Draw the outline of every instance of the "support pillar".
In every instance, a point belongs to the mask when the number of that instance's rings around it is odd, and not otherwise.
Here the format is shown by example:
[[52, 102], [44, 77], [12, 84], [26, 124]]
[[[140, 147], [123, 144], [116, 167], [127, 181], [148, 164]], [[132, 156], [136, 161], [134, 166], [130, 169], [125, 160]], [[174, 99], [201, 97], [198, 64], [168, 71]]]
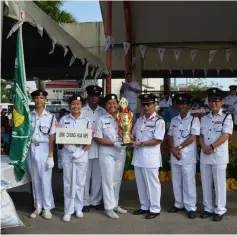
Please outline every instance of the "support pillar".
[[[111, 86], [112, 68], [112, 52], [111, 45], [106, 52], [106, 62], [107, 68], [109, 72], [108, 76], [106, 78], [106, 94], [112, 93], [111, 92]], [[110, 0], [106, 1], [106, 36], [112, 36], [112, 2], [113, 1]]]
[[171, 78], [163, 78], [164, 84], [164, 91], [170, 91], [171, 89]]

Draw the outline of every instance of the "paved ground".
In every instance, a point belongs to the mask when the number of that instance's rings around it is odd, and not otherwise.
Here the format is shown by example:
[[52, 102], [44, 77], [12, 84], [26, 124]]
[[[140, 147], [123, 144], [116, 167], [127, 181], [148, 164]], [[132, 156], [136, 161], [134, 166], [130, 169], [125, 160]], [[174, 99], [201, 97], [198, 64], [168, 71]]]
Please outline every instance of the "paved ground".
[[[199, 218], [192, 220], [188, 219], [185, 212], [181, 212], [177, 214], [168, 214], [167, 211], [173, 202], [172, 187], [170, 182], [162, 182], [162, 201], [161, 199], [162, 210], [161, 215], [155, 219], [151, 220], [146, 220], [141, 216], [136, 216], [132, 215], [132, 211], [139, 208], [139, 203], [137, 193], [136, 185], [135, 181], [124, 181], [122, 184], [120, 205], [128, 210], [128, 214], [120, 216], [120, 219], [115, 221], [104, 216], [103, 212], [92, 210], [91, 213], [87, 213], [83, 219], [78, 219], [73, 216], [70, 223], [64, 223], [60, 221], [63, 215], [63, 201], [62, 178], [61, 174], [55, 172], [54, 177], [54, 191], [56, 208], [53, 212], [53, 220], [45, 220], [41, 218], [34, 220], [28, 218], [29, 212], [31, 212], [31, 195], [27, 192], [21, 192], [29, 189], [29, 185], [16, 189], [12, 192], [10, 194], [14, 202], [19, 215], [26, 227], [2, 229], [2, 233], [9, 234], [18, 233], [23, 234], [24, 233], [38, 234], [42, 233], [55, 234], [64, 233], [71, 234], [86, 233], [90, 234], [97, 233], [102, 233], [104, 234], [111, 233], [173, 233], [177, 234], [188, 233], [232, 233], [237, 234], [237, 192], [232, 192], [228, 193], [227, 205], [228, 213], [221, 222], [214, 222], [209, 219], [203, 220]], [[200, 185], [200, 181], [198, 184], [198, 208], [202, 210], [202, 198]]]

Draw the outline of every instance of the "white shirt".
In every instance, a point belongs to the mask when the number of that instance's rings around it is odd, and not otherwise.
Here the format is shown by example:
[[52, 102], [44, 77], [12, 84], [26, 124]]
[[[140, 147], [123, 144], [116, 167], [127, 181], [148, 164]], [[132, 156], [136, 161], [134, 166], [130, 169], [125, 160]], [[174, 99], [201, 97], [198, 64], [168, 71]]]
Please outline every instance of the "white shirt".
[[[179, 115], [173, 118], [172, 118], [169, 130], [168, 135], [173, 137], [174, 145], [176, 147], [182, 144], [185, 140], [189, 138], [190, 135], [195, 135], [199, 136], [200, 134], [200, 122], [198, 117], [193, 117], [189, 112], [185, 118], [181, 120], [181, 116]], [[180, 165], [196, 163], [197, 149], [196, 140], [189, 145], [182, 149], [181, 150], [181, 160], [177, 160], [174, 156], [171, 152], [171, 163]]]
[[234, 107], [234, 116], [233, 114], [234, 118], [234, 122], [236, 126], [237, 124], [237, 102]]
[[[93, 111], [90, 107], [88, 103], [87, 105], [82, 108], [81, 110], [81, 114], [89, 119], [91, 123], [93, 131], [93, 133], [96, 125], [96, 123], [99, 119], [101, 117], [107, 113], [105, 109], [99, 106], [97, 106], [97, 108]], [[91, 159], [98, 158], [99, 146], [95, 141], [96, 140], [92, 140], [92, 144], [88, 150], [88, 155], [89, 159]]]
[[[205, 145], [209, 146], [209, 145], [213, 143], [220, 137], [222, 133], [232, 134], [233, 130], [233, 125], [232, 116], [229, 114], [226, 118], [226, 113], [221, 109], [220, 109], [217, 115], [213, 116], [211, 112], [203, 117], [202, 116], [201, 123], [201, 135], [203, 136]], [[213, 153], [209, 155], [205, 155], [201, 149], [200, 162], [203, 164], [227, 164], [229, 161], [228, 140], [221, 145], [216, 148]]]
[[[165, 132], [165, 124], [164, 120], [155, 113], [153, 113], [151, 117], [147, 120], [145, 116], [138, 118], [133, 128], [132, 134], [135, 136], [135, 140], [138, 142], [143, 142], [151, 139], [162, 140], [163, 140]], [[137, 167], [150, 168], [158, 168], [162, 166], [162, 161], [160, 149], [160, 144], [153, 146], [147, 146], [135, 148], [134, 149], [132, 164], [133, 165]]]
[[172, 98], [171, 100], [170, 96], [168, 100], [164, 99], [160, 102], [159, 107], [162, 108], [167, 108], [172, 106]]
[[56, 132], [57, 121], [54, 115], [49, 112], [45, 109], [44, 109], [42, 113], [39, 116], [34, 109], [31, 113], [32, 127], [33, 129], [32, 142], [43, 143], [49, 143], [49, 135], [55, 134]]
[[[113, 116], [108, 113], [107, 114], [101, 117], [96, 124], [95, 130], [94, 137], [102, 138], [110, 140], [112, 142], [119, 142], [123, 140], [121, 138], [118, 134], [118, 121]], [[106, 155], [110, 154], [114, 156], [115, 157], [125, 153], [125, 149], [119, 149], [113, 146], [108, 146], [100, 145], [99, 150], [99, 155]]]
[[[90, 129], [92, 128], [90, 120], [86, 117], [81, 114], [76, 120], [72, 115], [73, 114], [69, 114], [64, 116], [60, 119], [59, 126], [61, 128], [75, 128], [86, 129]], [[71, 151], [70, 153], [69, 149], [73, 149], [73, 147], [76, 148], [72, 145], [64, 145], [62, 152], [63, 162], [64, 160], [69, 161], [71, 161], [71, 156], [70, 158]], [[81, 163], [82, 162], [88, 161], [88, 151], [86, 151], [80, 159]], [[83, 148], [83, 145], [78, 145], [77, 148]]]
[[235, 94], [234, 96], [228, 95], [229, 96], [225, 97], [224, 102], [225, 105], [228, 105], [227, 110], [229, 112], [233, 113], [234, 111], [234, 107], [236, 102], [237, 104], [237, 97]]
[[137, 82], [133, 81], [129, 83], [127, 82], [124, 83], [124, 90], [123, 97], [127, 99], [129, 104], [129, 109], [132, 110], [136, 109], [137, 107], [137, 93], [128, 89], [129, 86], [133, 88], [141, 90], [141, 88], [139, 84]]

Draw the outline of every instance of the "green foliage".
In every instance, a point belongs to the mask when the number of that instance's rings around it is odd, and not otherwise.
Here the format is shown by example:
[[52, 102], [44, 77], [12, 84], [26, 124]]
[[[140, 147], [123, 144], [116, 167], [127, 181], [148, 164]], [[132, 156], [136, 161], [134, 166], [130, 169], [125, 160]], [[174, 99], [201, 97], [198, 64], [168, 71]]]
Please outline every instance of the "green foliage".
[[127, 148], [126, 153], [126, 157], [125, 168], [126, 170], [133, 169], [133, 166], [131, 164], [133, 156], [133, 148]]
[[13, 101], [13, 91], [14, 85], [13, 81], [7, 81], [3, 79], [1, 79], [1, 103], [12, 103]]
[[204, 78], [193, 78], [195, 79], [190, 79], [189, 82], [188, 88], [192, 89], [192, 91], [205, 91], [209, 88], [211, 87], [215, 87], [222, 88], [222, 86], [217, 83], [213, 81], [208, 81], [208, 79]]
[[64, 2], [65, 1], [46, 1], [40, 0], [42, 1], [34, 1], [36, 5], [37, 5], [46, 13], [53, 19], [57, 22], [60, 23], [72, 23], [76, 22], [76, 19], [69, 13], [60, 9], [62, 6]]

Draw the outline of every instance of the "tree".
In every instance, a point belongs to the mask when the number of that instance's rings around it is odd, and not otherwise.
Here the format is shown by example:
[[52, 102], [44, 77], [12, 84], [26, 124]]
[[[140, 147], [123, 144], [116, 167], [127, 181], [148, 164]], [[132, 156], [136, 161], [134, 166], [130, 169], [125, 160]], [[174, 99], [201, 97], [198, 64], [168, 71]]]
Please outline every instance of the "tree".
[[76, 19], [69, 13], [60, 9], [61, 6], [63, 5], [64, 1], [46, 1], [40, 0], [42, 1], [34, 1], [36, 5], [37, 5], [46, 13], [53, 19], [57, 22], [60, 23], [72, 23], [76, 22]]
[[14, 85], [13, 81], [7, 81], [3, 79], [1, 79], [1, 102], [4, 103], [12, 103], [13, 101], [13, 92], [14, 94], [13, 89]]
[[195, 79], [191, 79], [191, 84], [189, 79], [189, 85], [187, 87], [191, 89], [193, 91], [205, 91], [209, 88], [212, 87], [216, 87], [220, 88], [224, 87], [219, 84], [219, 83], [212, 81], [211, 82], [209, 81], [205, 78], [193, 78]]

